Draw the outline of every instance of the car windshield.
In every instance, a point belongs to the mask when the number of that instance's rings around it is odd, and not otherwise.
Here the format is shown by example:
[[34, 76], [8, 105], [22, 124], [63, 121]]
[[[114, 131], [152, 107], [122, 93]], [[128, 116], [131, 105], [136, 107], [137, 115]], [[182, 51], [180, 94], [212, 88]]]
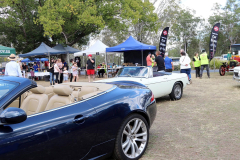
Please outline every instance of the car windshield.
[[7, 81], [0, 80], [0, 100], [5, 96], [11, 92], [11, 91], [17, 87], [18, 83], [11, 82]]
[[118, 71], [117, 76], [120, 77], [146, 77], [148, 73], [148, 68], [146, 67], [125, 67], [123, 68], [122, 68]]

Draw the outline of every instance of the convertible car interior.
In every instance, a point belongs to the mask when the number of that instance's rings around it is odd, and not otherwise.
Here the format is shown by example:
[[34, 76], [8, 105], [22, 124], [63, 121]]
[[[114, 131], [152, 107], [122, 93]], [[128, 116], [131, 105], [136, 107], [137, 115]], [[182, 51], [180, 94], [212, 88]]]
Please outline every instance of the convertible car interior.
[[28, 115], [30, 115], [49, 110], [64, 106], [69, 104], [88, 99], [106, 91], [112, 88], [114, 86], [110, 84], [96, 83], [91, 83], [91, 84], [84, 82], [72, 82], [70, 83], [59, 84], [57, 85], [48, 87], [44, 87], [40, 85], [38, 85], [38, 87], [30, 89], [24, 93], [12, 102], [8, 107], [14, 107], [23, 109], [27, 114]]
[[153, 72], [153, 77], [157, 77], [162, 76], [169, 75], [173, 74], [170, 72]]

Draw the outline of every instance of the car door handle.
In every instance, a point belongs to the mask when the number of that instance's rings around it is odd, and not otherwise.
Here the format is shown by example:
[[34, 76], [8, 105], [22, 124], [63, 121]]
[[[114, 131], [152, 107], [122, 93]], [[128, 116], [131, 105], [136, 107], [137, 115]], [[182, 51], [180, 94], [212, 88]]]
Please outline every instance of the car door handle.
[[86, 119], [90, 118], [88, 117], [90, 116], [84, 116], [84, 117], [81, 115], [77, 116], [76, 116], [73, 121], [73, 123], [84, 123]]

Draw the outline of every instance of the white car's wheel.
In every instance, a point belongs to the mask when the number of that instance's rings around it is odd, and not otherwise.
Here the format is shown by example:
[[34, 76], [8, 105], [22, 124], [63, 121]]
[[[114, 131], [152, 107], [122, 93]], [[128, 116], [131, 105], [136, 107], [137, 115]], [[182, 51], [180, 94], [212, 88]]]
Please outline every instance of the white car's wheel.
[[126, 118], [122, 124], [118, 133], [115, 145], [114, 154], [114, 158], [118, 160], [136, 160], [140, 158], [144, 153], [146, 149], [148, 144], [149, 134], [149, 129], [148, 124], [144, 117], [138, 114], [133, 114]]
[[176, 82], [173, 87], [172, 91], [169, 95], [171, 100], [177, 100], [181, 99], [183, 92], [183, 88], [180, 82]]

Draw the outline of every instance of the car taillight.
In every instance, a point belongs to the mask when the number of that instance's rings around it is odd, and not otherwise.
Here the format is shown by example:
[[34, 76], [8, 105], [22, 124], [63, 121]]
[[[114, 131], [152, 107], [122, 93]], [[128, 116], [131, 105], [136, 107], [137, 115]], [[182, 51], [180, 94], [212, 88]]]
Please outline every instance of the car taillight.
[[154, 101], [155, 97], [154, 99], [154, 94], [152, 92], [151, 101], [151, 102]]

